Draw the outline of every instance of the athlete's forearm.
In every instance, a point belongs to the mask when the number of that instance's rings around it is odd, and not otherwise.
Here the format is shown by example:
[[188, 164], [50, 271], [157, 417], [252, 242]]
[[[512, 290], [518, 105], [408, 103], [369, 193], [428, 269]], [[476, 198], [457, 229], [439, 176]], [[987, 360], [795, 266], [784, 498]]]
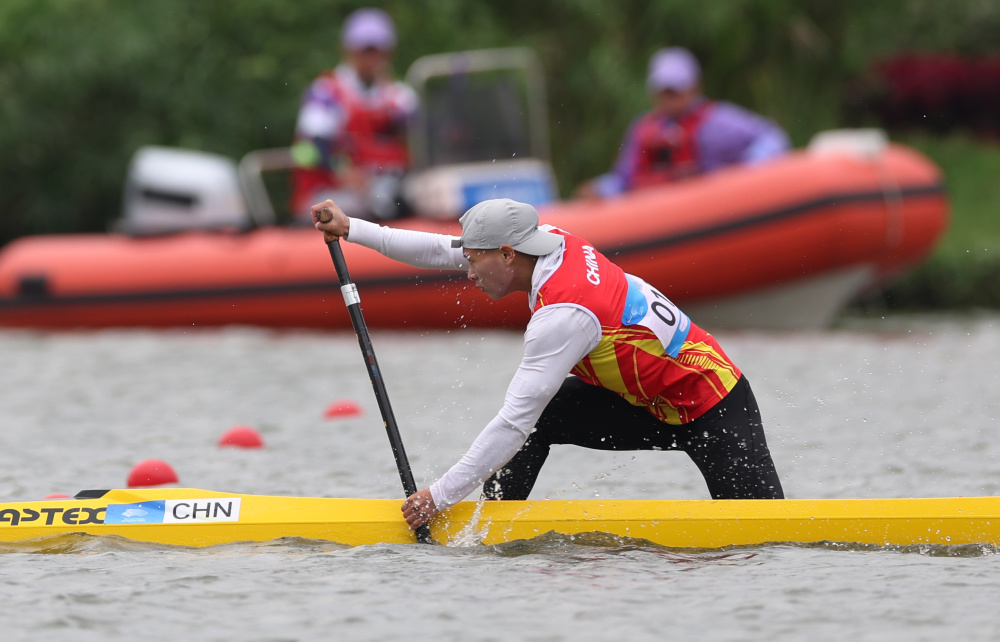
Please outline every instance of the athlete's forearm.
[[557, 392], [570, 371], [597, 343], [600, 331], [594, 319], [580, 309], [566, 306], [540, 311], [532, 319], [525, 334], [525, 349], [523, 359], [508, 388], [503, 407], [477, 438], [463, 458], [430, 488], [435, 504], [442, 510], [461, 500], [508, 462], [524, 444], [548, 403]]
[[438, 510], [444, 510], [462, 500], [511, 459], [526, 441], [528, 435], [496, 416], [475, 440], [465, 455], [435, 483], [430, 486], [430, 491]]
[[395, 260], [420, 268], [455, 270], [466, 270], [468, 266], [460, 248], [451, 248], [452, 236], [386, 227], [361, 219], [351, 218], [349, 234], [347, 240], [367, 247]]

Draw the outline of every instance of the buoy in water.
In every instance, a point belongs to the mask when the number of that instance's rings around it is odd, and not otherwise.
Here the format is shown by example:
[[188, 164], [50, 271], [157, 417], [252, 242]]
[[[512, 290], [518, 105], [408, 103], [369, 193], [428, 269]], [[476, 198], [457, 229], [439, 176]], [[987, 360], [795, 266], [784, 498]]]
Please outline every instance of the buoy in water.
[[328, 419], [355, 416], [360, 415], [362, 411], [359, 405], [352, 401], [348, 400], [340, 400], [334, 402], [328, 406], [323, 416]]
[[222, 435], [218, 442], [219, 447], [231, 446], [243, 448], [260, 448], [264, 446], [263, 440], [257, 431], [253, 427], [242, 425], [238, 425], [231, 428]]
[[47, 495], [42, 498], [47, 500], [51, 499], [67, 499], [71, 496], [64, 494], [56, 493]]
[[178, 483], [178, 477], [175, 471], [167, 462], [156, 459], [151, 459], [142, 461], [135, 465], [129, 474], [127, 481], [128, 488], [156, 486], [171, 483]]

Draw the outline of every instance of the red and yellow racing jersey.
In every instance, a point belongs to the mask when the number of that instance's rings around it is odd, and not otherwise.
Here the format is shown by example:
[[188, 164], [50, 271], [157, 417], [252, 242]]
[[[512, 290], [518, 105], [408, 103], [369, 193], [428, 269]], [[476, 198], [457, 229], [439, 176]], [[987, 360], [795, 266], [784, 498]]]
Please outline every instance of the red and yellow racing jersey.
[[573, 368], [572, 373], [589, 383], [611, 389], [634, 405], [643, 406], [659, 420], [669, 424], [683, 424], [698, 418], [723, 398], [736, 385], [741, 373], [710, 334], [697, 326], [666, 297], [644, 281], [626, 273], [583, 240], [561, 230], [552, 229], [566, 238], [562, 264], [539, 288], [533, 312], [546, 306], [566, 305], [580, 307], [595, 317], [601, 328], [599, 344]]

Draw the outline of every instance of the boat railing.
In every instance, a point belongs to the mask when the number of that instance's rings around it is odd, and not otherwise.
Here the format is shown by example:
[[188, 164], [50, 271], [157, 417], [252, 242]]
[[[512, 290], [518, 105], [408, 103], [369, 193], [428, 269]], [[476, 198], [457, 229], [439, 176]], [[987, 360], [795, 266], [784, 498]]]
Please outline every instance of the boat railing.
[[[409, 130], [409, 144], [413, 166], [403, 192], [417, 214], [454, 219], [469, 206], [468, 198], [481, 199], [505, 196], [541, 205], [558, 197], [555, 176], [549, 162], [550, 152], [544, 77], [538, 56], [528, 48], [507, 48], [429, 55], [416, 60], [405, 75], [420, 97], [420, 107]], [[251, 219], [256, 226], [275, 225], [279, 219], [263, 173], [294, 169], [294, 161], [289, 147], [250, 151], [238, 163], [238, 176]]]
[[290, 147], [283, 147], [251, 151], [243, 156], [238, 165], [238, 175], [250, 215], [255, 224], [259, 226], [274, 225], [278, 219], [263, 177], [264, 172], [273, 171], [285, 171], [290, 170], [295, 166]]
[[430, 55], [419, 58], [407, 69], [406, 80], [420, 97], [420, 107], [409, 130], [409, 139], [413, 169], [419, 170], [442, 165], [492, 160], [511, 156], [536, 158], [548, 162], [550, 157], [547, 104], [543, 70], [537, 55], [530, 48], [508, 48], [476, 50]]

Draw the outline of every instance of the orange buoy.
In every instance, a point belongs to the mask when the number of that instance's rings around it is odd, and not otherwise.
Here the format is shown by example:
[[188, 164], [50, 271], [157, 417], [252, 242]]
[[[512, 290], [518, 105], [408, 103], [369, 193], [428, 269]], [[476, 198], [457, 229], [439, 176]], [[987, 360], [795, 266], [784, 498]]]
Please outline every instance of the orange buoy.
[[324, 413], [324, 417], [328, 419], [335, 418], [354, 416], [360, 415], [362, 411], [360, 406], [351, 400], [338, 400], [329, 405]]
[[151, 459], [142, 461], [135, 465], [129, 474], [127, 481], [128, 488], [156, 486], [171, 483], [178, 483], [178, 477], [175, 471], [167, 462], [156, 459]]
[[71, 497], [65, 494], [56, 493], [47, 495], [42, 499], [67, 499]]
[[263, 440], [259, 434], [254, 428], [244, 425], [238, 425], [231, 428], [222, 435], [218, 442], [218, 446], [222, 447], [229, 446], [244, 448], [260, 448], [264, 446]]

